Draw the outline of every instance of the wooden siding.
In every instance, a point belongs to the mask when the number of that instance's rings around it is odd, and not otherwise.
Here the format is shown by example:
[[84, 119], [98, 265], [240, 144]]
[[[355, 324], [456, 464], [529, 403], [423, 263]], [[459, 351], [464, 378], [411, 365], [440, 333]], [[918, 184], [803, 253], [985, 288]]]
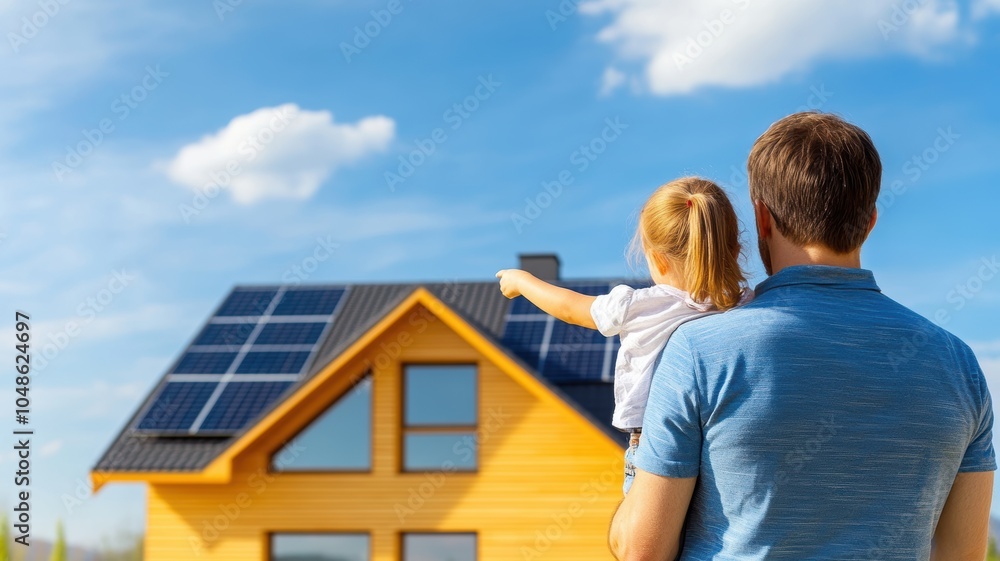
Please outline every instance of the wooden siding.
[[[308, 399], [234, 458], [232, 481], [226, 485], [150, 483], [146, 559], [150, 561], [186, 559], [231, 560], [268, 560], [268, 537], [271, 532], [361, 532], [370, 534], [373, 561], [400, 560], [400, 534], [409, 531], [476, 532], [481, 561], [543, 560], [611, 560], [605, 543], [609, 518], [621, 496], [622, 448], [571, 409], [540, 400], [424, 308], [418, 305], [315, 391]], [[401, 370], [404, 364], [451, 362], [479, 365], [479, 465], [477, 473], [401, 473]], [[373, 376], [373, 459], [371, 473], [314, 474], [270, 473], [270, 455], [329, 405], [369, 368]]]

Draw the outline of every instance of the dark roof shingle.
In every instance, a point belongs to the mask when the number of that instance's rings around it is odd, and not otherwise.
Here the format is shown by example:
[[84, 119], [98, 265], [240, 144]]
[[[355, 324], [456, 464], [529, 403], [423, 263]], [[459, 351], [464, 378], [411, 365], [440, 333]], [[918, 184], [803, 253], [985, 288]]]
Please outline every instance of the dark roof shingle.
[[[455, 282], [449, 283], [360, 284], [351, 286], [339, 311], [307, 374], [257, 418], [262, 418], [301, 385], [321, 370], [419, 287], [424, 287], [505, 351], [500, 341], [509, 302], [498, 290], [496, 282]], [[153, 391], [117, 436], [94, 467], [94, 471], [165, 472], [196, 472], [204, 468], [254, 423], [235, 435], [220, 437], [172, 436], [154, 436], [132, 432], [140, 412], [145, 410], [157, 392]], [[557, 384], [543, 379], [515, 355], [507, 352], [601, 429], [613, 436], [621, 435], [609, 425], [613, 404], [612, 384], [606, 382], [564, 383]]]

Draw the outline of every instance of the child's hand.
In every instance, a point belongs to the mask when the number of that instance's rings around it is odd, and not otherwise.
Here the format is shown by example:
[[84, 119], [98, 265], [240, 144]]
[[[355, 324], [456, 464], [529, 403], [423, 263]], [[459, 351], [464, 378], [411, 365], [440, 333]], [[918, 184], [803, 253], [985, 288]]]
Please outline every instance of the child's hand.
[[521, 282], [531, 274], [522, 270], [513, 269], [503, 270], [496, 273], [496, 277], [499, 279], [500, 289], [505, 297], [512, 299], [521, 295]]

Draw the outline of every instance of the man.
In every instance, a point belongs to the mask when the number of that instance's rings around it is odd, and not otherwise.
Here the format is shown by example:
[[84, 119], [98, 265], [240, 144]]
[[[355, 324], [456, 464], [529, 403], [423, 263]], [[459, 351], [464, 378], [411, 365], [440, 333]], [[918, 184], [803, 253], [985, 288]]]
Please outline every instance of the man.
[[870, 137], [859, 128], [829, 114], [799, 113], [777, 122], [755, 143], [747, 163], [760, 250], [769, 278], [756, 287], [755, 302], [732, 311], [687, 323], [674, 333], [662, 354], [645, 414], [634, 483], [612, 521], [609, 546], [620, 561], [724, 559], [770, 559], [984, 560], [995, 459], [992, 443], [992, 406], [985, 379], [971, 350], [960, 340], [880, 293], [871, 272], [861, 269], [860, 248], [875, 224], [882, 165]]

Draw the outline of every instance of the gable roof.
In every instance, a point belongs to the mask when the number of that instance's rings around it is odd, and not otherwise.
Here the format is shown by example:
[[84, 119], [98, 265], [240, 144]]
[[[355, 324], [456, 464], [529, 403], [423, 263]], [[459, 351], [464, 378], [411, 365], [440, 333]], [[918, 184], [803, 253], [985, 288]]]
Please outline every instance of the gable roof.
[[233, 435], [220, 437], [188, 436], [157, 436], [134, 432], [140, 414], [155, 397], [160, 386], [165, 383], [165, 376], [117, 436], [94, 467], [95, 472], [169, 473], [190, 474], [202, 472], [290, 397], [326, 368], [408, 299], [419, 293], [425, 293], [428, 299], [440, 303], [491, 345], [500, 351], [521, 370], [532, 375], [536, 382], [574, 409], [593, 425], [611, 438], [621, 441], [620, 433], [609, 425], [613, 403], [612, 383], [599, 381], [564, 381], [556, 383], [547, 381], [510, 350], [500, 343], [510, 302], [499, 292], [495, 281], [473, 282], [410, 284], [359, 284], [351, 286], [332, 326], [307, 373], [244, 429]]

